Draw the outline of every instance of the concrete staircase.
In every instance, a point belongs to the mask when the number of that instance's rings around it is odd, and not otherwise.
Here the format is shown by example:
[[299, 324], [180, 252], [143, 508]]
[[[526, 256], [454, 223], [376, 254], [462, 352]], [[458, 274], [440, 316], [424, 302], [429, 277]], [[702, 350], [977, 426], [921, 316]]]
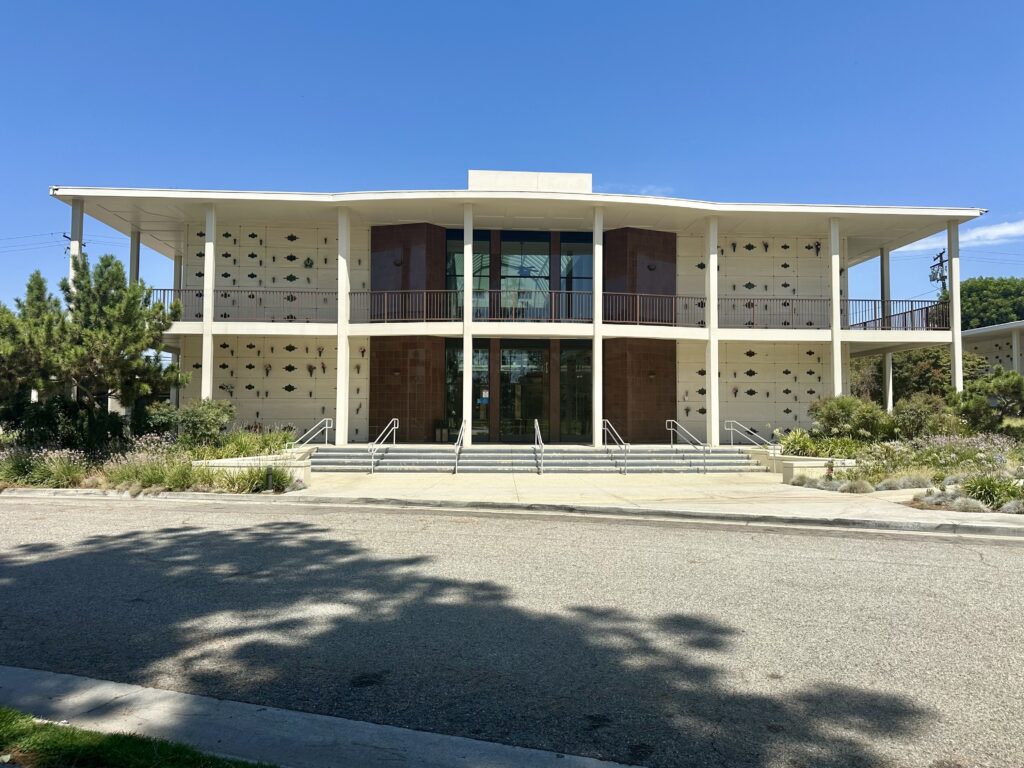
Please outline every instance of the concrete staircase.
[[[539, 473], [539, 461], [532, 445], [477, 445], [464, 449], [459, 460], [458, 473]], [[628, 474], [667, 472], [684, 473], [701, 473], [705, 471], [705, 452], [689, 446], [636, 445], [630, 447], [626, 468]], [[377, 456], [375, 472], [454, 472], [455, 459], [453, 447], [445, 445], [392, 445], [383, 447]], [[602, 473], [623, 472], [621, 450], [615, 449], [560, 445], [547, 447], [544, 452], [543, 473]], [[321, 446], [311, 458], [313, 472], [370, 472], [370, 457], [365, 445], [343, 447]], [[741, 450], [731, 447], [709, 448], [706, 457], [707, 473], [758, 472], [766, 470]]]

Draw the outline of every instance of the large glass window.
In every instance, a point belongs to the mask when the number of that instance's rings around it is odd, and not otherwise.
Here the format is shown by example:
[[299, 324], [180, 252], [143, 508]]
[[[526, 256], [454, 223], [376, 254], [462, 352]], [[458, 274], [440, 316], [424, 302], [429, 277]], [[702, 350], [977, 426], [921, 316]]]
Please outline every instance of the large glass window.
[[[463, 234], [461, 230], [447, 230], [446, 269], [445, 284], [447, 289], [461, 291], [463, 287]], [[489, 287], [490, 261], [490, 232], [486, 230], [474, 230], [473, 283], [473, 291], [486, 291]]]
[[593, 266], [593, 233], [566, 232], [560, 234], [560, 290], [564, 292], [560, 299], [560, 316], [564, 318], [575, 318], [586, 322], [592, 318]]
[[550, 234], [546, 232], [528, 232], [506, 231], [501, 235], [501, 311], [508, 316], [541, 319], [548, 316], [550, 311]]
[[562, 340], [560, 350], [559, 388], [560, 392], [560, 437], [562, 441], [590, 441], [592, 434], [592, 345], [588, 342]]
[[[474, 442], [487, 441], [489, 437], [489, 417], [491, 396], [489, 382], [489, 340], [485, 339], [474, 339], [473, 359], [472, 432]], [[446, 379], [445, 383], [446, 413], [445, 433], [441, 441], [452, 442], [456, 440], [462, 421], [462, 382], [463, 364], [462, 341], [458, 339], [447, 339], [446, 344]]]
[[544, 440], [549, 438], [549, 348], [546, 341], [528, 341], [520, 342], [503, 340], [501, 347], [500, 372], [500, 414], [499, 439], [508, 442], [532, 442], [534, 438], [534, 420], [538, 422]]

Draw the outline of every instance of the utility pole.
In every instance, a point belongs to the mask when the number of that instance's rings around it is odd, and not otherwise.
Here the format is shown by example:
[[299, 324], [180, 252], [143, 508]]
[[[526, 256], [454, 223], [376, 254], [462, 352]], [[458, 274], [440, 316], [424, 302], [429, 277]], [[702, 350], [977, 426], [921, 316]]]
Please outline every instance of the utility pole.
[[944, 249], [934, 256], [930, 271], [930, 283], [941, 283], [941, 291], [944, 295], [947, 291], [947, 267], [946, 250]]

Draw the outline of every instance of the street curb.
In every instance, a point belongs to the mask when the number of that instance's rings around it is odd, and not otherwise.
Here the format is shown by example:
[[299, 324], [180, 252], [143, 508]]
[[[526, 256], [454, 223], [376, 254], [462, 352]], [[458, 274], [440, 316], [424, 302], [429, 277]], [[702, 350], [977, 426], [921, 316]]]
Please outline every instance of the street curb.
[[245, 494], [182, 492], [166, 492], [133, 496], [127, 492], [96, 489], [63, 489], [23, 488], [0, 491], [0, 498], [106, 498], [126, 500], [140, 499], [154, 501], [213, 501], [231, 503], [245, 503], [257, 500], [262, 503], [298, 504], [318, 506], [373, 506], [398, 509], [437, 509], [441, 510], [590, 515], [625, 517], [640, 520], [665, 520], [752, 525], [768, 525], [814, 527], [869, 531], [910, 532], [955, 535], [973, 535], [1024, 538], [1024, 520], [1017, 521], [1017, 516], [1006, 515], [1008, 524], [970, 523], [897, 519], [889, 520], [849, 517], [828, 517], [808, 518], [799, 516], [653, 509], [609, 506], [473, 501], [414, 500], [378, 497], [345, 498], [324, 496], [296, 496], [289, 494]]

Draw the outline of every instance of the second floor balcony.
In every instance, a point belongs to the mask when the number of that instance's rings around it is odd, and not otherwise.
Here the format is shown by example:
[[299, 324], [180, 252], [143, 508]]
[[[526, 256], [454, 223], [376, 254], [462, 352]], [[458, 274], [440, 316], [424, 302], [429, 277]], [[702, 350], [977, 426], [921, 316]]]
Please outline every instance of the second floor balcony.
[[[214, 299], [214, 322], [247, 322], [332, 323], [337, 321], [337, 291], [312, 290], [217, 289]], [[587, 291], [486, 290], [473, 293], [473, 320], [484, 322], [524, 322], [591, 323], [594, 315], [593, 294]], [[458, 290], [407, 290], [403, 291], [354, 291], [350, 293], [350, 323], [460, 322], [463, 318], [463, 293]], [[831, 321], [831, 300], [826, 298], [765, 298], [726, 297], [718, 299], [719, 327], [763, 329], [829, 329]], [[603, 296], [603, 321], [608, 324], [702, 328], [706, 326], [707, 299], [695, 296], [605, 292]], [[930, 300], [853, 300], [842, 300], [840, 318], [842, 328], [854, 330], [949, 330], [949, 302]], [[172, 301], [180, 301], [182, 321], [202, 321], [205, 307], [202, 289], [155, 289], [151, 300], [169, 305]]]

